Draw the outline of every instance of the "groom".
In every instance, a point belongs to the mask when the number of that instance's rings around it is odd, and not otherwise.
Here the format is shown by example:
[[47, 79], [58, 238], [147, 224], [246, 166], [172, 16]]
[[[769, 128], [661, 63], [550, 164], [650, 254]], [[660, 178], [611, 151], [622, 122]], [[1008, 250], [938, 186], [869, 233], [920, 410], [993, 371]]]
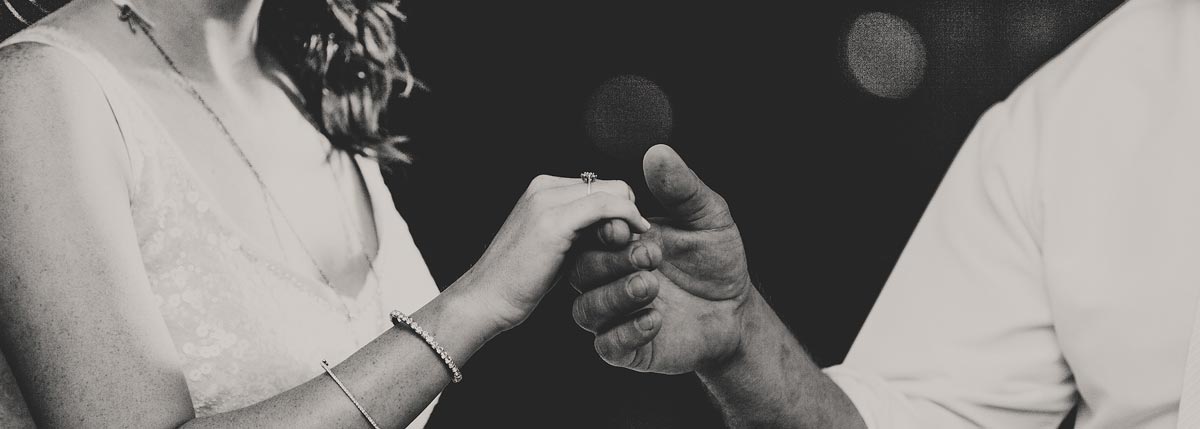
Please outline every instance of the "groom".
[[[602, 228], [603, 247], [582, 250], [567, 278], [583, 292], [573, 307], [577, 324], [595, 334], [595, 350], [610, 364], [639, 371], [675, 374], [695, 371], [733, 427], [877, 428], [1056, 427], [1076, 404], [1080, 427], [1200, 428], [1200, 160], [1200, 3], [1193, 0], [1129, 1], [1022, 84], [1009, 98], [985, 113], [963, 145], [916, 228], [842, 365], [819, 369], [751, 283], [741, 237], [726, 202], [703, 183], [669, 147], [654, 147], [645, 155], [643, 167], [647, 185], [668, 215], [635, 241], [621, 227]], [[791, 288], [839, 287], [835, 284], [813, 284], [798, 269]]]

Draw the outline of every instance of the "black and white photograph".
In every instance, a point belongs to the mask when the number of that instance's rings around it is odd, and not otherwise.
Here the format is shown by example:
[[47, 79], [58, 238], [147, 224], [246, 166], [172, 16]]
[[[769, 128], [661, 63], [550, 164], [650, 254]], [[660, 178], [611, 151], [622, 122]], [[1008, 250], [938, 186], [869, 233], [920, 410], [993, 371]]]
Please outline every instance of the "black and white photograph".
[[961, 428], [1200, 429], [1200, 0], [845, 0], [831, 2], [309, 0], [0, 0], [0, 428], [261, 428], [896, 429]]

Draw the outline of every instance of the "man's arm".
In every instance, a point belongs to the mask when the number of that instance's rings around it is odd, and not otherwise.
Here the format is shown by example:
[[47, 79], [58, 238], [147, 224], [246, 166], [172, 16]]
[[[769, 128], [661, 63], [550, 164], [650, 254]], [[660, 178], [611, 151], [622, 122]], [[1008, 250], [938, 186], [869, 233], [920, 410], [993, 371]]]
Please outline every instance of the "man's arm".
[[[1074, 386], [1058, 345], [1041, 268], [1037, 153], [1028, 97], [1019, 97], [985, 115], [964, 145], [917, 228], [843, 364], [820, 372], [750, 284], [741, 237], [724, 200], [709, 188], [669, 148], [653, 147], [643, 163], [648, 186], [668, 213], [647, 233], [619, 250], [581, 251], [571, 278], [584, 293], [575, 303], [575, 320], [596, 335], [597, 352], [610, 364], [645, 372], [676, 374], [694, 371], [703, 379], [733, 426], [914, 428], [937, 427], [1045, 427], [1057, 424], [1074, 403]], [[634, 273], [619, 255], [638, 255], [640, 247], [648, 250], [654, 271]]]
[[697, 373], [719, 406], [729, 426], [736, 428], [866, 428], [865, 423], [848, 397], [812, 360], [787, 328], [756, 290], [747, 301], [742, 317], [744, 324], [741, 345], [728, 359], [711, 367], [698, 370]]

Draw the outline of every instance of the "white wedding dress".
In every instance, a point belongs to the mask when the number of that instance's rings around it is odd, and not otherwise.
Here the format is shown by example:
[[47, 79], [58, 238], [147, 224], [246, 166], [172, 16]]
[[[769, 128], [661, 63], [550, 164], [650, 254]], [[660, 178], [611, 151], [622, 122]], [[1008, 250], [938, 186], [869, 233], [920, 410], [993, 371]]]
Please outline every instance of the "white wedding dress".
[[[125, 140], [133, 168], [134, 185], [130, 203], [144, 265], [161, 314], [178, 353], [198, 417], [245, 407], [273, 396], [322, 374], [320, 361], [339, 362], [392, 326], [387, 315], [394, 308], [411, 314], [439, 292], [385, 186], [376, 163], [365, 158], [356, 158], [374, 210], [379, 249], [373, 264], [375, 271], [356, 297], [342, 297], [321, 282], [286, 268], [249, 242], [207, 192], [189, 164], [127, 78], [84, 40], [44, 21], [2, 42], [0, 46], [24, 42], [41, 43], [69, 53], [93, 74], [107, 98]], [[8, 365], [0, 360], [0, 428], [33, 427], [32, 422]], [[433, 403], [408, 427], [423, 428]]]

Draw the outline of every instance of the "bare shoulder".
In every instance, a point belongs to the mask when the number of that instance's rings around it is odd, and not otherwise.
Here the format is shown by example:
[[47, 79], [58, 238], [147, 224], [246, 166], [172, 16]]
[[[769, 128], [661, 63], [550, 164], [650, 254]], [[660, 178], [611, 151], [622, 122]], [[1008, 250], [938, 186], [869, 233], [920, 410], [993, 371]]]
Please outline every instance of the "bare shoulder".
[[[13, 110], [30, 106], [52, 106], [67, 101], [73, 104], [103, 101], [103, 94], [94, 76], [74, 54], [60, 47], [36, 42], [19, 42], [0, 48], [0, 90], [0, 109], [4, 109], [4, 113], [20, 113]], [[117, 18], [117, 13], [110, 0], [74, 0], [36, 23], [30, 30], [36, 30], [42, 27], [50, 27], [67, 38], [82, 41], [95, 48], [109, 48], [124, 42], [119, 37], [129, 32]]]
[[83, 164], [73, 164], [85, 169], [104, 169], [110, 171], [127, 171], [128, 165], [121, 134], [115, 117], [100, 83], [78, 58], [64, 49], [39, 43], [23, 42], [0, 48], [0, 100], [0, 165], [0, 169], [20, 174], [19, 170], [44, 167], [46, 162], [62, 166], [73, 165], [61, 161], [90, 160]]
[[7, 113], [15, 113], [14, 109], [25, 104], [51, 104], [58, 100], [54, 98], [70, 89], [79, 89], [90, 86], [94, 90], [73, 94], [78, 98], [88, 97], [91, 93], [100, 94], [98, 84], [81, 62], [63, 49], [36, 42], [22, 42], [0, 48], [0, 75], [5, 76], [0, 81], [0, 107]]
[[[0, 204], [0, 234], [15, 240], [17, 232], [28, 232], [58, 228], [73, 219], [56, 215], [68, 206], [77, 206], [71, 210], [82, 221], [90, 211], [77, 205], [86, 198], [102, 198], [99, 205], [128, 208], [129, 163], [121, 133], [101, 85], [74, 55], [60, 48], [38, 43], [19, 43], [0, 48], [0, 109], [0, 199], [12, 204]], [[58, 223], [42, 223], [52, 217]]]
[[0, 295], [0, 342], [27, 404], [39, 426], [94, 427], [128, 426], [133, 415], [144, 425], [176, 426], [192, 417], [192, 409], [169, 334], [156, 308], [143, 263], [129, 201], [128, 160], [122, 135], [102, 85], [72, 52], [43, 44], [23, 43], [0, 49], [0, 181]]

